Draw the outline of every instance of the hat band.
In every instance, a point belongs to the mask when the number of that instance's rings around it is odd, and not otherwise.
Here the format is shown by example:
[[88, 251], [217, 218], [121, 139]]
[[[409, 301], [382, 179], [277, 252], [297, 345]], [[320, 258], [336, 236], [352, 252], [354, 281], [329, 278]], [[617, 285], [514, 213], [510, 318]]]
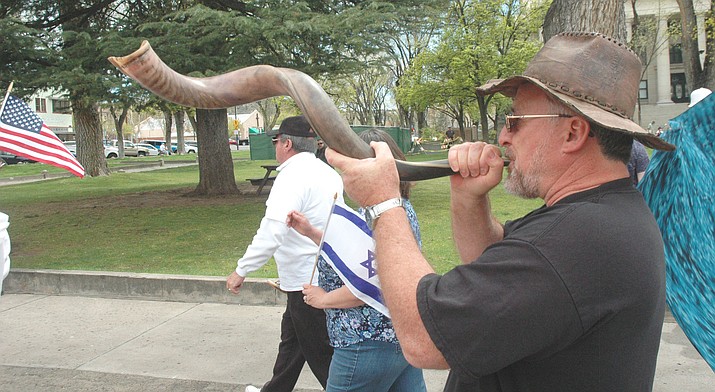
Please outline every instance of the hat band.
[[620, 109], [615, 106], [603, 101], [599, 100], [593, 96], [585, 95], [578, 91], [573, 91], [566, 85], [548, 81], [544, 79], [536, 77], [542, 84], [551, 89], [585, 102], [597, 105], [602, 108], [627, 119], [632, 120], [632, 117], [627, 115], [625, 110]]

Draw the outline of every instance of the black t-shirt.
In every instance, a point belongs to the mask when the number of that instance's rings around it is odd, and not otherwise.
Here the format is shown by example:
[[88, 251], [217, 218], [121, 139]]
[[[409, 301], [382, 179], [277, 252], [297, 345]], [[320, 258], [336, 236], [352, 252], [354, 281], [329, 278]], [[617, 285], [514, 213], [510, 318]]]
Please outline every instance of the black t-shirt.
[[551, 392], [628, 391], [651, 391], [654, 376], [665, 306], [665, 268], [662, 238], [658, 227], [642, 196], [631, 184], [629, 179], [622, 179], [567, 197], [550, 207], [543, 206], [520, 219], [506, 224], [504, 239], [492, 245], [474, 262], [459, 266], [442, 276], [434, 274], [425, 276], [418, 285], [417, 298], [420, 315], [432, 339], [452, 368], [444, 391], [546, 391]]

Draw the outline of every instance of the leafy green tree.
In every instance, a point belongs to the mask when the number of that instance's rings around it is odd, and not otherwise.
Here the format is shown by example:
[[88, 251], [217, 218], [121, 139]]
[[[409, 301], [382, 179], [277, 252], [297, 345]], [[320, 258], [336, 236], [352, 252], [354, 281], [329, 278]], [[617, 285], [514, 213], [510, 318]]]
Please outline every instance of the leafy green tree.
[[327, 93], [334, 97], [334, 102], [346, 115], [350, 123], [354, 123], [372, 126], [376, 125], [380, 126], [385, 124], [386, 110], [386, 100], [392, 84], [389, 71], [378, 62], [364, 68], [350, 75], [327, 78], [322, 84]]
[[[196, 5], [170, 14], [158, 21], [143, 24], [140, 28], [141, 34], [150, 38], [152, 45], [163, 60], [178, 72], [197, 77], [212, 76], [255, 64], [266, 64], [297, 69], [316, 78], [325, 75], [349, 74], [364, 67], [361, 59], [380, 51], [375, 37], [384, 30], [383, 17], [401, 6], [415, 6], [421, 2], [404, 0], [393, 2], [367, 1], [315, 1], [301, 2], [282, 0], [226, 3], [200, 0]], [[208, 120], [210, 115], [197, 108], [197, 130], [202, 152], [199, 156], [200, 168], [200, 183], [197, 189], [200, 193], [233, 192], [234, 185], [216, 185], [226, 181], [233, 181], [230, 151], [224, 140], [228, 131], [226, 121], [214, 121], [214, 126], [206, 127], [201, 123], [202, 119]], [[202, 132], [213, 132], [212, 138], [220, 138], [222, 145], [204, 142]], [[205, 163], [201, 160], [207, 155], [227, 157], [217, 163]], [[221, 151], [209, 150], [213, 144]]]
[[0, 82], [5, 89], [10, 83], [14, 82], [13, 94], [22, 97], [29, 95], [37, 90], [49, 87], [47, 79], [44, 75], [43, 70], [52, 67], [56, 61], [54, 52], [46, 43], [54, 39], [52, 35], [39, 30], [27, 27], [22, 21], [8, 14], [11, 10], [0, 8], [0, 37], [0, 56], [3, 60], [0, 66]]
[[[105, 59], [109, 55], [102, 50], [110, 44], [105, 39], [108, 33], [125, 30], [133, 21], [128, 16], [141, 14], [152, 1], [133, 0], [69, 1], [34, 0], [14, 3], [7, 7], [4, 2], [0, 14], [18, 17], [25, 28], [25, 37], [44, 37], [43, 46], [25, 43], [16, 49], [26, 58], [35, 59], [29, 64], [40, 64], [35, 75], [38, 82], [37, 88], [48, 87], [67, 92], [72, 107], [77, 140], [77, 156], [89, 176], [105, 175], [109, 173], [104, 155], [102, 142], [103, 134], [99, 117], [99, 103], [117, 100], [117, 79], [111, 76], [110, 66]], [[37, 49], [46, 47], [50, 53], [46, 56], [36, 53]]]
[[[109, 174], [102, 150], [102, 133], [98, 113], [98, 103], [114, 108], [120, 134], [124, 108], [131, 100], [133, 83], [122, 76], [106, 61], [107, 56], [128, 54], [137, 48], [141, 39], [148, 39], [164, 61], [179, 72], [199, 77], [211, 76], [255, 64], [267, 64], [298, 69], [316, 78], [328, 75], [345, 75], [365, 68], [361, 60], [385, 51], [383, 34], [399, 22], [394, 16], [404, 11], [417, 15], [425, 1], [403, 0], [389, 2], [373, 0], [343, 1], [338, 0], [326, 1], [260, 0], [251, 1], [192, 0], [31, 0], [24, 2], [3, 2], [0, 6], [0, 15], [21, 17], [22, 27], [46, 44], [53, 56], [32, 53], [29, 48], [42, 47], [22, 42], [22, 55], [41, 65], [39, 58], [51, 62], [46, 66], [39, 66], [41, 77], [35, 78], [39, 87], [41, 81], [48, 86], [66, 90], [72, 103], [78, 140], [78, 154], [89, 175]], [[233, 182], [229, 146], [216, 144], [217, 151], [208, 150], [213, 143], [201, 143], [204, 155], [216, 155], [224, 158], [205, 163], [200, 156], [200, 190], [208, 194], [234, 191], [235, 185], [223, 185], [224, 181]], [[212, 117], [198, 109], [196, 116], [199, 137], [218, 138], [224, 143], [227, 129], [222, 125], [218, 129], [200, 124], [200, 120]], [[163, 110], [170, 110], [172, 118], [175, 110], [168, 106]], [[225, 118], [216, 124], [226, 123]]]
[[[428, 0], [415, 5], [397, 8], [394, 12], [384, 15], [389, 19], [385, 19], [386, 32], [377, 35], [378, 42], [377, 46], [383, 49], [384, 66], [391, 71], [393, 84], [392, 89], [398, 87], [401, 79], [405, 73], [413, 64], [416, 57], [434, 43], [444, 27], [446, 11], [449, 7], [449, 0]], [[415, 125], [420, 129], [425, 126], [425, 117], [424, 110], [417, 112], [413, 108], [404, 106], [398, 100], [397, 107], [401, 127], [411, 127]]]
[[[519, 1], [500, 0], [478, 1], [461, 0], [451, 2], [449, 21], [440, 42], [434, 49], [422, 53], [401, 80], [397, 93], [398, 101], [419, 107], [430, 107], [448, 115], [456, 121], [459, 127], [459, 136], [466, 140], [478, 140], [478, 135], [466, 134], [465, 128], [472, 119], [478, 118], [482, 130], [488, 130], [489, 104], [493, 99], [495, 104], [491, 111], [495, 127], [498, 116], [505, 111], [505, 100], [477, 96], [476, 88], [490, 79], [507, 77], [521, 72], [540, 45], [535, 38], [548, 3], [530, 2], [527, 7]], [[488, 134], [484, 133], [481, 139], [486, 140]]]

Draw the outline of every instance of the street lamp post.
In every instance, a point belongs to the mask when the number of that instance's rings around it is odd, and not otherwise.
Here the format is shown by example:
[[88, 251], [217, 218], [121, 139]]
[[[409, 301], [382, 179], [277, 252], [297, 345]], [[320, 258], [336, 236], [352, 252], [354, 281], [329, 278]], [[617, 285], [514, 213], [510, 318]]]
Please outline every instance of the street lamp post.
[[236, 140], [236, 148], [237, 152], [239, 150], [240, 140], [240, 131], [239, 133], [238, 128], [235, 124], [237, 124], [237, 106], [234, 106], [234, 131], [235, 136]]

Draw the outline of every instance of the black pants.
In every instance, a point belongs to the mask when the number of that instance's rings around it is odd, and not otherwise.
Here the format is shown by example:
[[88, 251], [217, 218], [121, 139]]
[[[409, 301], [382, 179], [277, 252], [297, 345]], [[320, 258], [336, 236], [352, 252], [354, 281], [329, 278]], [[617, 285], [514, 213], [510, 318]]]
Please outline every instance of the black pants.
[[274, 366], [272, 379], [262, 387], [261, 392], [289, 392], [293, 390], [302, 370], [304, 363], [307, 362], [311, 370], [322, 386], [326, 387], [329, 369], [333, 351], [328, 339], [325, 314], [323, 310], [314, 308], [304, 303], [302, 292], [288, 292], [286, 309], [282, 317], [281, 328], [281, 339], [278, 355]]

